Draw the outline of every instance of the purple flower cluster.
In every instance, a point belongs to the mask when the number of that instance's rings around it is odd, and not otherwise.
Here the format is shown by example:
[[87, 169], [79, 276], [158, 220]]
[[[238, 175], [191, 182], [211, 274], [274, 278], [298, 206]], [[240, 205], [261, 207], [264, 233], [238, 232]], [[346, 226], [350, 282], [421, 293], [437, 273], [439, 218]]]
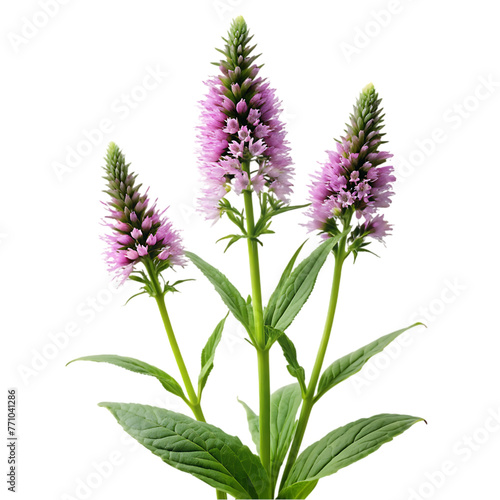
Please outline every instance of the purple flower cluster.
[[160, 261], [168, 265], [184, 265], [184, 251], [178, 234], [164, 215], [165, 211], [158, 212], [155, 202], [150, 208], [147, 193], [141, 195], [139, 189], [142, 185], [135, 185], [136, 175], [128, 172], [128, 165], [122, 152], [115, 144], [111, 143], [107, 151], [105, 171], [108, 188], [107, 192], [112, 198], [106, 205], [110, 211], [103, 223], [112, 231], [103, 237], [109, 246], [105, 254], [110, 272], [114, 273], [121, 284], [129, 277], [136, 264], [147, 258]]
[[336, 151], [328, 151], [328, 160], [315, 175], [310, 191], [311, 205], [308, 214], [310, 220], [307, 225], [310, 230], [319, 230], [327, 234], [333, 234], [338, 230], [336, 220], [349, 221], [353, 214], [362, 219], [359, 234], [381, 240], [389, 233], [391, 226], [387, 223], [382, 215], [377, 215], [379, 209], [387, 207], [391, 204], [392, 184], [395, 180], [392, 166], [383, 165], [392, 154], [378, 149], [382, 141], [383, 114], [379, 105], [381, 101], [371, 83], [362, 92], [355, 106], [346, 130], [346, 134], [337, 145]]
[[[221, 208], [220, 202], [231, 189], [238, 194], [247, 189], [252, 189], [259, 194], [265, 187], [280, 200], [285, 202], [291, 191], [291, 161], [283, 123], [279, 119], [281, 108], [275, 92], [263, 78], [257, 76], [260, 68], [253, 62], [259, 56], [250, 56], [255, 47], [249, 47], [250, 36], [245, 21], [240, 16], [232, 24], [223, 52], [227, 57], [218, 64], [222, 75], [207, 80], [208, 93], [202, 103], [201, 124], [199, 128], [200, 164], [203, 180], [203, 194], [199, 205], [209, 220], [220, 218]], [[256, 168], [252, 170], [249, 164], [256, 161]]]

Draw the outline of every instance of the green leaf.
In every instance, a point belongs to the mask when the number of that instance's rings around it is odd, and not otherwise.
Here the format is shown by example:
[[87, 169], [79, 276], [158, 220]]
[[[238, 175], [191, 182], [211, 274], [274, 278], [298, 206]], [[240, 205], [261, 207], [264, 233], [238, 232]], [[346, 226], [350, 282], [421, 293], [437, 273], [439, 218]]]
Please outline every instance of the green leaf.
[[361, 370], [365, 363], [373, 356], [379, 353], [401, 334], [416, 326], [422, 325], [422, 323], [416, 323], [410, 326], [388, 334], [369, 344], [337, 360], [325, 369], [320, 379], [316, 396], [315, 401], [322, 397], [325, 393], [338, 384]]
[[285, 268], [279, 281], [277, 286], [272, 294], [266, 307], [264, 313], [264, 325], [270, 325], [276, 308], [277, 303], [282, 293], [283, 288], [285, 283], [289, 277], [292, 271], [299, 254], [305, 244], [307, 240], [301, 244], [292, 257]]
[[137, 293], [128, 298], [124, 305], [126, 305], [134, 298], [144, 294], [149, 293], [145, 290], [142, 291]]
[[295, 483], [288, 487], [283, 488], [279, 493], [277, 499], [305, 499], [313, 491], [319, 481], [317, 480], [313, 481], [304, 481], [297, 483]]
[[192, 252], [185, 252], [187, 256], [209, 280], [215, 288], [226, 305], [234, 316], [245, 328], [251, 335], [250, 321], [246, 303], [239, 292], [226, 277], [226, 276]]
[[318, 275], [329, 254], [344, 234], [343, 232], [325, 241], [306, 258], [302, 261], [286, 280], [280, 292], [272, 318], [268, 324], [278, 330], [285, 331], [308, 299], [314, 287]]
[[[313, 483], [324, 477], [335, 473], [339, 470], [367, 456], [408, 429], [413, 425], [424, 419], [406, 415], [382, 414], [352, 422], [333, 431], [320, 440], [308, 447], [297, 459], [285, 483], [285, 487], [280, 492], [278, 498], [305, 498], [311, 492], [314, 487]], [[297, 496], [297, 492], [301, 492], [301, 496]]]
[[252, 299], [251, 295], [249, 295], [246, 302], [247, 314], [249, 322], [249, 327], [247, 330], [254, 346], [256, 345], [256, 343], [253, 332], [255, 331], [254, 321], [253, 308]]
[[202, 392], [204, 388], [210, 373], [212, 371], [214, 364], [215, 351], [221, 339], [222, 332], [227, 318], [227, 314], [217, 325], [202, 351], [201, 358], [201, 369], [198, 380], [198, 398], [201, 399]]
[[251, 408], [242, 400], [238, 399], [238, 401], [244, 408], [246, 412], [249, 429], [253, 441], [256, 446], [257, 453], [260, 453], [260, 441], [259, 420], [259, 416], [255, 414]]
[[304, 205], [289, 206], [285, 206], [277, 209], [272, 212], [272, 216], [278, 215], [284, 213], [291, 211], [308, 207], [311, 204], [302, 204]]
[[294, 436], [297, 425], [296, 416], [302, 400], [302, 393], [299, 384], [292, 384], [283, 387], [274, 392], [271, 397], [271, 483], [273, 491], [282, 465]]
[[[270, 417], [271, 431], [270, 441], [271, 461], [271, 482], [273, 491], [282, 465], [291, 443], [296, 429], [297, 423], [295, 419], [302, 400], [302, 395], [299, 384], [292, 384], [283, 387], [274, 392], [271, 396], [271, 413]], [[259, 416], [245, 403], [238, 399], [246, 411], [249, 428], [253, 442], [255, 443], [258, 453], [260, 453], [260, 437]]]
[[184, 415], [160, 408], [143, 405], [105, 402], [100, 404], [113, 414], [124, 430], [166, 463], [184, 472], [189, 473], [213, 487], [226, 492], [238, 499], [265, 498], [269, 487], [269, 479], [258, 457], [251, 452], [238, 438], [227, 434], [220, 429], [204, 422], [198, 422]]
[[159, 380], [163, 387], [168, 391], [188, 402], [181, 387], [175, 379], [162, 370], [142, 361], [133, 358], [115, 355], [92, 355], [78, 358], [67, 363], [67, 365], [76, 361], [84, 361], [103, 362], [115, 365], [131, 371], [137, 373], [154, 377]]
[[283, 351], [284, 356], [288, 363], [287, 368], [290, 374], [297, 379], [300, 385], [303, 394], [304, 396], [306, 392], [305, 377], [305, 371], [303, 367], [299, 365], [297, 358], [297, 354], [296, 349], [293, 343], [286, 334], [282, 334], [277, 340], [281, 347]]

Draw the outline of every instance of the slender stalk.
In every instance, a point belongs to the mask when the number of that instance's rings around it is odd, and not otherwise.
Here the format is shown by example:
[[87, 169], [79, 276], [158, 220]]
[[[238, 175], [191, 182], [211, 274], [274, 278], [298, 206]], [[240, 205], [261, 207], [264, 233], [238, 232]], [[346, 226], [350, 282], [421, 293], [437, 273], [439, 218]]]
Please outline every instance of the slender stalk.
[[[155, 299], [159, 309], [171, 348], [177, 364], [189, 399], [188, 403], [196, 419], [202, 422], [206, 422], [201, 406], [200, 401], [195, 391], [174, 333], [173, 328], [168, 313], [165, 302], [164, 294], [155, 272], [150, 261], [143, 261], [156, 291]], [[216, 499], [227, 499], [227, 493], [216, 489]]]
[[155, 297], [165, 328], [171, 348], [178, 366], [190, 402], [193, 407], [193, 412], [198, 420], [205, 421], [204, 416], [199, 404], [199, 401], [193, 386], [175, 336], [173, 330], [166, 307], [163, 294]]
[[314, 402], [314, 396], [329, 342], [336, 310], [339, 292], [342, 269], [343, 264], [346, 257], [345, 250], [347, 235], [339, 241], [335, 258], [335, 264], [331, 291], [329, 305], [323, 333], [316, 359], [303, 403], [296, 432], [291, 447], [282, 479], [280, 488], [283, 488], [286, 480], [297, 458], [309, 419]]
[[[259, 257], [257, 243], [253, 238], [255, 225], [252, 195], [252, 191], [244, 190], [244, 197], [247, 231], [248, 237], [247, 241], [252, 291], [252, 300], [254, 320], [254, 332], [257, 350], [259, 386], [259, 419], [260, 441], [260, 456], [262, 464], [271, 478], [270, 456], [270, 384], [269, 353], [265, 348], [265, 337], [263, 319], [263, 311], [260, 276]], [[247, 163], [242, 166], [249, 174], [249, 164]], [[270, 491], [268, 496], [271, 497]]]

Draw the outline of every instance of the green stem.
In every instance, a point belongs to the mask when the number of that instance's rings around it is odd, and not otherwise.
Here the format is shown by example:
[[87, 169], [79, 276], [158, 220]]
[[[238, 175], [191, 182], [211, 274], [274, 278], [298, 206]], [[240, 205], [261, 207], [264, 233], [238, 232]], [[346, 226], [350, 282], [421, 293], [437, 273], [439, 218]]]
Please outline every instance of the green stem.
[[[259, 261], [257, 242], [253, 237], [255, 225], [252, 195], [252, 191], [244, 190], [244, 197], [247, 231], [248, 239], [247, 237], [250, 272], [252, 291], [252, 300], [254, 320], [254, 333], [257, 351], [258, 365], [259, 389], [259, 420], [260, 442], [260, 456], [262, 464], [271, 478], [270, 456], [270, 382], [269, 353], [265, 346], [266, 342], [264, 330]], [[249, 164], [244, 162], [243, 167], [249, 173]]]
[[314, 396], [329, 342], [336, 310], [339, 292], [342, 268], [346, 255], [345, 247], [347, 236], [345, 236], [339, 242], [335, 256], [335, 263], [333, 279], [327, 316], [322, 337], [308, 387], [304, 398], [297, 428], [287, 461], [280, 488], [283, 488], [287, 478], [297, 458], [314, 403]]
[[173, 330], [165, 304], [164, 295], [162, 294], [155, 297], [165, 328], [171, 348], [180, 372], [190, 402], [193, 407], [193, 412], [198, 420], [204, 421], [203, 414], [199, 405], [199, 401], [193, 386], [180, 350], [175, 336]]
[[[173, 328], [168, 313], [165, 302], [165, 296], [152, 263], [150, 260], [144, 260], [144, 264], [147, 270], [156, 292], [155, 299], [159, 309], [171, 348], [180, 372], [189, 399], [188, 403], [196, 419], [202, 422], [206, 422], [201, 406], [200, 401], [195, 391], [182, 355], [174, 333]], [[216, 489], [216, 499], [227, 499], [227, 493]]]

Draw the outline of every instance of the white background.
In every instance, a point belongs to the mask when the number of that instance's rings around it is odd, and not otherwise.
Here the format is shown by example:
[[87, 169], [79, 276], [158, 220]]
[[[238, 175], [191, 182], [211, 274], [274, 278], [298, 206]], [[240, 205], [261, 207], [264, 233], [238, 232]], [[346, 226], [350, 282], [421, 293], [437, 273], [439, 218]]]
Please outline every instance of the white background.
[[[130, 355], [160, 366], [177, 378], [177, 371], [153, 301], [143, 296], [122, 307], [137, 288], [133, 283], [112, 293], [101, 256], [102, 160], [108, 141], [117, 141], [140, 176], [183, 233], [185, 245], [222, 269], [245, 295], [249, 285], [244, 244], [235, 245], [226, 255], [214, 241], [233, 230], [226, 219], [211, 227], [193, 209], [198, 190], [195, 143], [199, 101], [205, 91], [202, 81], [217, 69], [210, 64], [233, 16], [244, 15], [263, 55], [264, 71], [283, 101], [296, 172], [294, 203], [304, 203], [310, 176], [340, 133], [360, 89], [372, 80], [384, 100], [389, 146], [398, 175], [395, 200], [386, 217], [396, 226], [385, 247], [372, 245], [381, 258], [363, 254], [355, 266], [346, 263], [339, 306], [327, 362], [420, 318], [430, 327], [413, 331], [406, 343], [373, 360], [360, 375], [332, 390], [315, 409], [305, 439], [306, 445], [348, 421], [382, 412], [415, 414], [427, 419], [373, 455], [321, 481], [311, 498], [394, 500], [495, 498], [499, 496], [500, 418], [498, 347], [498, 147], [500, 91], [498, 12], [494, 2], [408, 1], [317, 2], [228, 0], [180, 2], [78, 0], [51, 3], [50, 17], [43, 13], [42, 0], [1, 3], [2, 214], [0, 218], [2, 355], [4, 408], [7, 386], [19, 391], [19, 470], [17, 499], [215, 498], [210, 487], [169, 467], [151, 453], [128, 440], [110, 414], [96, 405], [100, 401], [140, 402], [188, 412], [154, 380], [110, 366], [82, 363], [65, 368], [65, 363], [78, 356], [103, 353]], [[209, 420], [253, 447], [237, 396], [257, 409], [256, 359], [234, 319], [226, 328], [204, 396], [204, 410]], [[201, 347], [226, 310], [217, 295], [192, 265], [178, 272], [177, 278], [198, 278], [168, 300], [169, 311], [192, 377], [197, 377]], [[333, 262], [328, 261], [310, 301], [288, 332], [298, 347], [299, 360], [310, 374], [325, 315]], [[275, 236], [266, 237], [262, 257], [264, 294], [268, 298], [286, 261], [306, 236], [303, 215], [295, 212], [274, 221]], [[272, 354], [272, 388], [291, 382], [278, 347]], [[87, 155], [61, 174], [70, 147], [83, 149]], [[155, 89], [138, 88], [150, 70], [160, 71]], [[114, 460], [113, 470], [96, 472], [96, 464]], [[305, 249], [309, 253], [319, 241], [313, 235]], [[73, 325], [78, 329], [70, 339], [62, 332]], [[2, 447], [2, 470], [6, 470], [6, 447]], [[86, 133], [96, 142], [85, 150]], [[104, 120], [106, 133], [94, 133]], [[125, 94], [138, 98], [124, 105]]]

